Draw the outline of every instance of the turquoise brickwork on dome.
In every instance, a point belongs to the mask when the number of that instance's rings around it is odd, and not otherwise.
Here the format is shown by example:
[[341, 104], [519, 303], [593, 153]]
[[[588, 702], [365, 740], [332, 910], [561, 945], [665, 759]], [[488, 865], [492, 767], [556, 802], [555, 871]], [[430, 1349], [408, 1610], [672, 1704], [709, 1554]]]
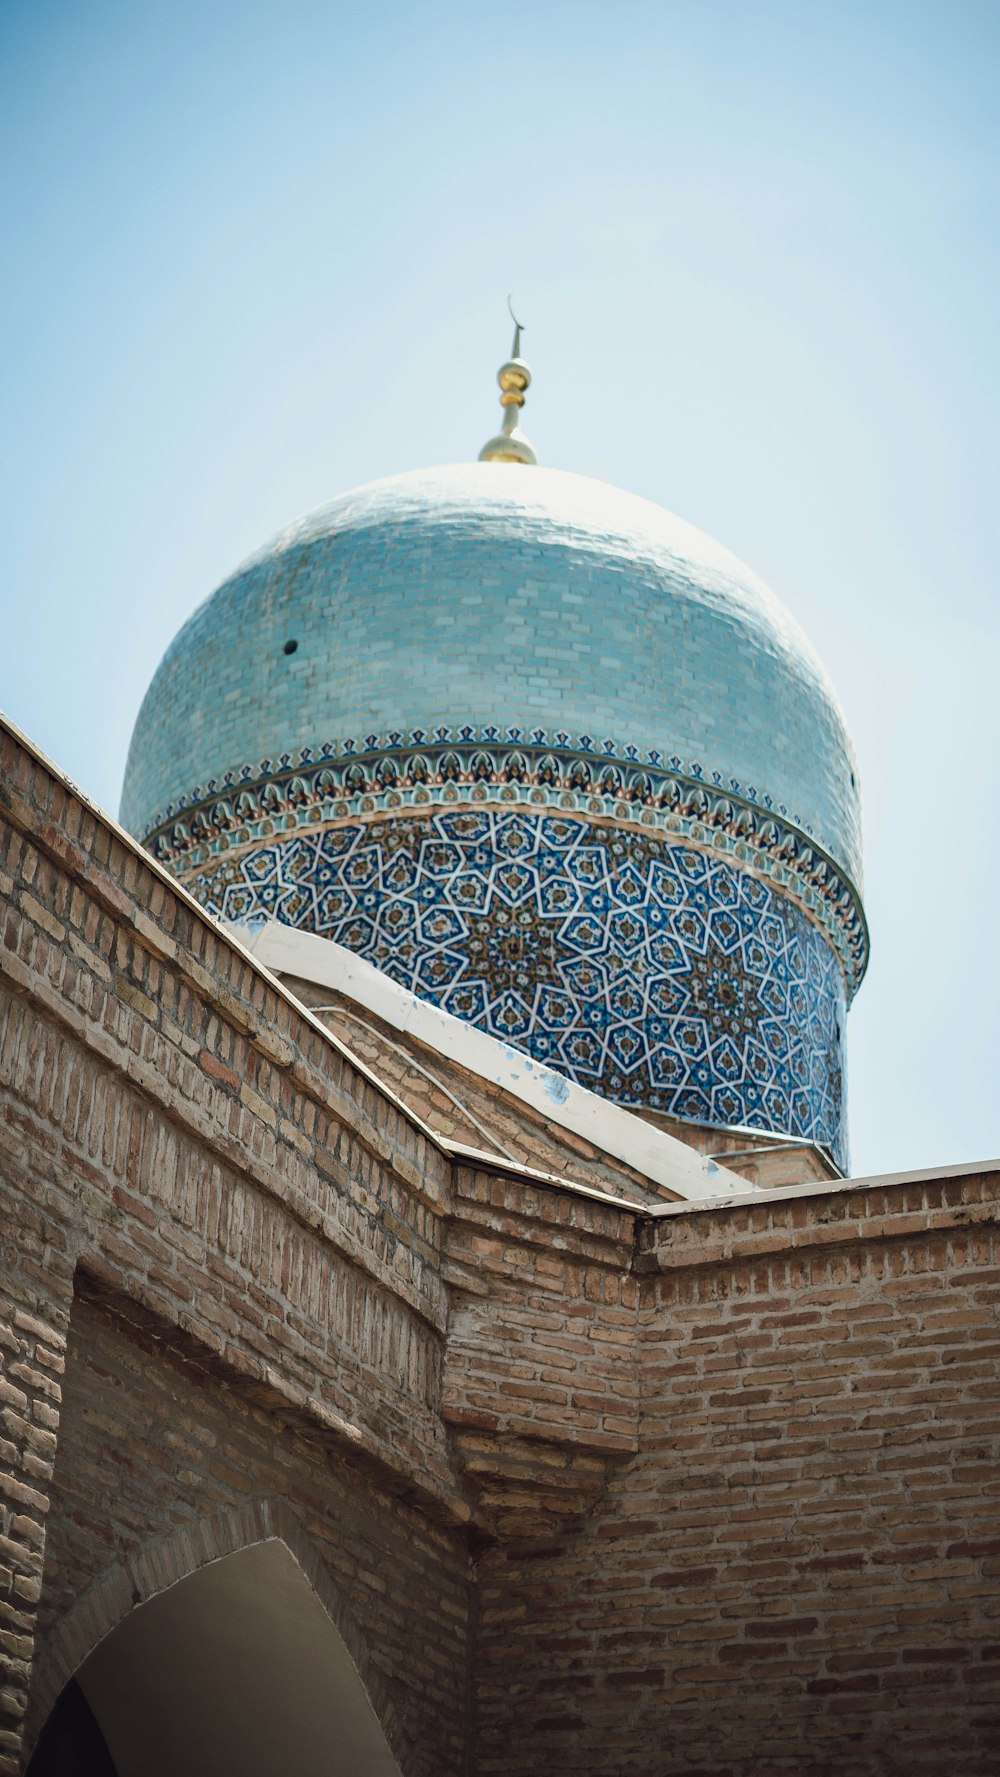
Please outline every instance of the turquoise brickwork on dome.
[[190, 619], [167, 652], [140, 710], [127, 765], [121, 817], [215, 914], [243, 921], [271, 915], [354, 948], [406, 986], [620, 1102], [724, 1127], [744, 1126], [819, 1142], [845, 1163], [844, 1046], [846, 1009], [867, 965], [867, 936], [860, 901], [860, 813], [854, 756], [834, 693], [802, 632], [753, 573], [711, 540], [654, 504], [571, 474], [490, 462], [406, 474], [353, 491], [290, 529], [243, 565]]
[[121, 799], [123, 823], [142, 837], [192, 791], [241, 767], [350, 737], [468, 725], [614, 737], [755, 790], [815, 838], [857, 886], [860, 878], [859, 804], [851, 746], [835, 696], [807, 639], [759, 579], [724, 548], [652, 503], [576, 475], [546, 468], [520, 472], [486, 462], [405, 474], [351, 492], [289, 529], [242, 567], [191, 617], [168, 650], [139, 713]]

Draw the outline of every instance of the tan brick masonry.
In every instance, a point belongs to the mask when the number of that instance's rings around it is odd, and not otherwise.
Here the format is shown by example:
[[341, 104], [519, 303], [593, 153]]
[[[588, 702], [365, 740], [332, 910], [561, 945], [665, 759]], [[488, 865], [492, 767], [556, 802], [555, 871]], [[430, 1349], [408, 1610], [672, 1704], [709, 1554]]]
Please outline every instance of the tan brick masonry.
[[1000, 1727], [997, 1172], [778, 1192], [708, 1208], [655, 1207], [572, 1177], [562, 1147], [551, 1179], [473, 1154], [425, 1125], [24, 742], [4, 730], [0, 747], [0, 1772], [17, 1773], [61, 1684], [133, 1605], [200, 1564], [267, 1534], [283, 1535], [345, 1637], [405, 1777], [574, 1774], [983, 1773], [996, 1771]]

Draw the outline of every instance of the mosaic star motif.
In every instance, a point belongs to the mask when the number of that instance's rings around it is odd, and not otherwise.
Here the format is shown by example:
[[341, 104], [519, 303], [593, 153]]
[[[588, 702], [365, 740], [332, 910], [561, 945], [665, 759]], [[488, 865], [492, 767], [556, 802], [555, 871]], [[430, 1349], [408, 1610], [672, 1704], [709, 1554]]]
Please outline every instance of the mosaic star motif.
[[796, 906], [759, 879], [716, 856], [604, 823], [494, 808], [352, 823], [257, 848], [196, 877], [190, 887], [211, 911], [231, 921], [270, 916], [329, 938], [364, 956], [403, 986], [619, 1102], [719, 1125], [759, 1127], [820, 1141], [844, 1161], [842, 1051], [846, 1005], [843, 979], [827, 940]]
[[867, 967], [868, 940], [859, 898], [840, 868], [815, 844], [808, 826], [759, 788], [655, 749], [645, 751], [612, 738], [486, 726], [417, 730], [343, 739], [243, 766], [178, 798], [146, 829], [145, 844], [182, 879], [214, 873], [226, 851], [275, 844], [280, 835], [371, 819], [375, 814], [430, 813], [430, 803], [517, 804], [599, 820], [635, 820], [670, 844], [705, 845], [764, 876], [809, 909], [837, 953], [853, 994]]

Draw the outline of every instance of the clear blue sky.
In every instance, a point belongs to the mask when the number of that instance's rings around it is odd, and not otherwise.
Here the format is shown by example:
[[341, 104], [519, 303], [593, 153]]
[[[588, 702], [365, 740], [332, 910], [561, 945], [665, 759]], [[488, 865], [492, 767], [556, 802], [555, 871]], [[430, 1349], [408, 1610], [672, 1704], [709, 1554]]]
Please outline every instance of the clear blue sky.
[[0, 703], [93, 796], [116, 811], [129, 733], [145, 686], [176, 627], [238, 560], [289, 519], [350, 486], [404, 468], [471, 457], [496, 423], [494, 371], [509, 342], [504, 297], [514, 290], [535, 375], [528, 428], [543, 460], [647, 494], [708, 530], [752, 564], [796, 613], [824, 657], [845, 705], [862, 763], [873, 962], [851, 1017], [851, 1116], [856, 1173], [1000, 1155], [1000, 959], [995, 912], [1000, 863], [998, 536], [998, 114], [1000, 11], [994, 0], [546, 4], [524, 7], [305, 4], [298, 0], [0, 0], [3, 633]]

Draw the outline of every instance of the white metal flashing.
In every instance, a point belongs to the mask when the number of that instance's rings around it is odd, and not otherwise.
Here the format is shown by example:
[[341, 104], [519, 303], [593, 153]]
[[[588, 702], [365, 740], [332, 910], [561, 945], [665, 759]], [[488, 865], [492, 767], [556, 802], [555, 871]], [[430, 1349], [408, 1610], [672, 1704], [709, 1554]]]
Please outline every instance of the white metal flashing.
[[[900, 1172], [823, 1180], [812, 1180], [755, 1191], [755, 1203], [762, 1205], [779, 1204], [792, 1198], [832, 1196], [927, 1182], [937, 1182], [989, 1174], [1000, 1173], [1000, 1158], [978, 1162], [962, 1162], [949, 1165]], [[727, 1206], [728, 1196], [719, 1198], [718, 1203], [665, 1203], [652, 1206], [644, 1213], [656, 1217], [669, 1217], [695, 1210]]]
[[572, 1081], [561, 1074], [409, 992], [364, 959], [328, 939], [268, 919], [256, 929], [240, 926], [231, 927], [254, 957], [270, 971], [304, 980], [339, 994], [420, 1043], [544, 1114], [551, 1123], [570, 1131], [600, 1151], [632, 1167], [638, 1174], [690, 1201], [757, 1195], [754, 1187], [721, 1164], [701, 1155], [678, 1139]]

